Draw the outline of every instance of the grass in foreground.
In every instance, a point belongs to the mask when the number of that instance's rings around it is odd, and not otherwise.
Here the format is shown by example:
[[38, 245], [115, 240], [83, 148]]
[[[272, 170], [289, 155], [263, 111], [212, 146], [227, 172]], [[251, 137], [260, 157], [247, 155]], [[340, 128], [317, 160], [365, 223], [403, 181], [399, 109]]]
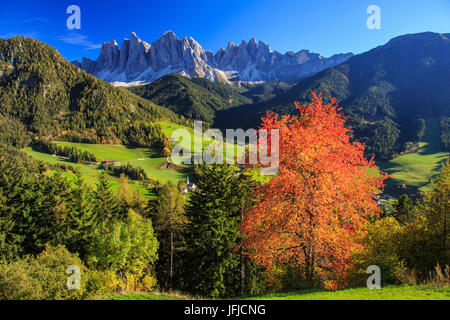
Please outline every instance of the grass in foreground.
[[155, 293], [132, 293], [128, 294], [116, 294], [106, 297], [105, 300], [186, 300], [190, 299], [189, 297], [179, 294], [175, 294]]
[[450, 287], [409, 286], [404, 285], [402, 286], [388, 286], [381, 289], [355, 288], [336, 291], [306, 291], [294, 293], [277, 293], [245, 298], [245, 300], [450, 300]]
[[[376, 289], [371, 290], [367, 288], [359, 288], [347, 289], [336, 291], [316, 291], [308, 290], [296, 292], [267, 294], [253, 297], [234, 298], [233, 300], [450, 300], [450, 286], [413, 286], [403, 285], [401, 286], [388, 286], [378, 290]], [[108, 300], [187, 300], [192, 298], [178, 294], [174, 295], [169, 294], [149, 293], [131, 293], [133, 294], [112, 295], [104, 298]]]

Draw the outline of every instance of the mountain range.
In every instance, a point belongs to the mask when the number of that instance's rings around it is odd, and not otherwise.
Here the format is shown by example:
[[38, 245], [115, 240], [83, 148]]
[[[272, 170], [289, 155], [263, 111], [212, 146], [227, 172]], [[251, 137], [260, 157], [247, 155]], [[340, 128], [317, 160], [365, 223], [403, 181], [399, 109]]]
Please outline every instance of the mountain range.
[[426, 32], [396, 37], [385, 44], [363, 53], [354, 56], [338, 66], [324, 70], [315, 75], [299, 81], [296, 85], [272, 98], [255, 104], [219, 111], [216, 115], [215, 126], [222, 128], [254, 128], [259, 125], [261, 117], [269, 110], [281, 115], [295, 113], [294, 100], [306, 105], [312, 100], [311, 91], [322, 92], [325, 101], [331, 95], [339, 100], [344, 113], [349, 116], [347, 125], [352, 126], [356, 139], [367, 144], [367, 155], [373, 155], [380, 159], [388, 159], [404, 149], [404, 144], [409, 141], [418, 142], [417, 134], [421, 119], [450, 116], [450, 34]]
[[[23, 37], [16, 37], [6, 40], [0, 38], [0, 142], [20, 146], [28, 145], [35, 137], [57, 138], [75, 141], [145, 145], [161, 144], [163, 136], [156, 122], [166, 120], [189, 125], [192, 119], [200, 119], [217, 128], [257, 128], [263, 115], [269, 110], [281, 115], [296, 113], [293, 102], [307, 103], [311, 102], [311, 91], [322, 92], [325, 99], [331, 96], [336, 97], [348, 118], [347, 123], [353, 130], [355, 139], [366, 144], [367, 155], [382, 159], [388, 159], [403, 151], [408, 142], [419, 142], [425, 119], [450, 116], [450, 34], [426, 32], [400, 36], [374, 49], [351, 57], [344, 62], [296, 82], [269, 81], [253, 83], [244, 81], [231, 85], [214, 82], [200, 77], [185, 77], [180, 74], [168, 74], [151, 83], [136, 87], [118, 88], [91, 75], [65, 60], [55, 49], [39, 41]], [[106, 64], [112, 63], [132, 72], [138, 72], [140, 65], [129, 61], [140, 61], [144, 67], [148, 61], [140, 59], [122, 59], [120, 51], [112, 44], [109, 56], [103, 49], [102, 62], [91, 62], [90, 71], [94, 73]], [[141, 46], [141, 52], [156, 52], [156, 46], [150, 47], [137, 39], [129, 42], [129, 47]], [[228, 61], [225, 55], [219, 54], [219, 61]], [[177, 39], [172, 33], [166, 33], [165, 37]], [[216, 60], [215, 56], [205, 53], [205, 57]], [[239, 65], [237, 61], [222, 63]], [[179, 61], [185, 61], [179, 55]]]
[[303, 50], [296, 53], [290, 52], [283, 54], [271, 50], [270, 46], [261, 41], [257, 41], [253, 38], [248, 43], [243, 41], [237, 46], [231, 41], [226, 48], [222, 48], [215, 55], [210, 51], [205, 51], [200, 44], [191, 37], [179, 39], [172, 31], [167, 31], [157, 40], [150, 44], [138, 38], [136, 34], [132, 33], [130, 39], [124, 39], [120, 47], [115, 40], [103, 43], [99, 57], [96, 61], [84, 57], [81, 62], [77, 61], [72, 63], [99, 78], [119, 86], [138, 85], [152, 82], [169, 73], [177, 73], [184, 76], [205, 78], [212, 81], [228, 83], [236, 81], [298, 81], [323, 70], [335, 66], [344, 62], [354, 54], [338, 54], [325, 58], [318, 54]]

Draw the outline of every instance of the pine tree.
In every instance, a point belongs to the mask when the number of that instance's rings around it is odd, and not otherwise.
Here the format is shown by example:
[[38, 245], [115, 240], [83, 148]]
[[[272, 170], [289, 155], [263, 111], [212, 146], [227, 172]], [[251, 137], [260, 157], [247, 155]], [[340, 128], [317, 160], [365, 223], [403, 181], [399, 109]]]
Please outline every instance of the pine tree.
[[47, 177], [44, 177], [44, 184], [42, 188], [44, 196], [39, 213], [36, 213], [36, 220], [37, 229], [42, 231], [39, 241], [43, 247], [46, 243], [50, 243], [53, 245], [62, 244], [67, 236], [64, 230], [64, 226], [69, 212], [69, 204], [73, 199], [71, 184], [60, 172], [56, 172], [56, 173]]
[[64, 228], [65, 238], [64, 245], [72, 252], [78, 252], [81, 257], [84, 257], [86, 253], [86, 248], [93, 233], [96, 227], [95, 223], [96, 217], [92, 204], [90, 191], [84, 183], [82, 177], [78, 175], [73, 187], [72, 198], [68, 205], [69, 211], [65, 221]]
[[0, 260], [11, 260], [21, 255], [23, 251], [22, 243], [23, 243], [25, 236], [21, 231], [25, 221], [24, 214], [26, 213], [19, 209], [20, 204], [14, 200], [20, 199], [23, 189], [16, 185], [24, 185], [24, 182], [18, 182], [26, 180], [25, 169], [16, 166], [16, 168], [11, 168], [9, 161], [1, 155], [0, 158]]
[[241, 238], [238, 232], [240, 222], [242, 218], [242, 211], [245, 207], [247, 196], [252, 188], [251, 179], [245, 174], [241, 174], [228, 165], [214, 165], [198, 167], [198, 190], [192, 194], [186, 208], [186, 214], [189, 221], [187, 225], [185, 234], [187, 247], [186, 276], [188, 283], [188, 291], [195, 294], [216, 298], [226, 296], [231, 296], [239, 294], [241, 286], [241, 266], [243, 262], [241, 258], [239, 245]]
[[182, 231], [187, 221], [184, 212], [184, 199], [179, 191], [173, 184], [169, 182], [158, 191], [158, 198], [151, 203], [153, 223], [160, 245], [158, 254], [159, 258], [157, 265], [157, 271], [159, 283], [164, 290], [174, 290], [174, 278], [179, 278], [180, 272], [179, 268], [183, 267], [179, 259], [179, 253], [183, 245]]
[[122, 209], [119, 205], [118, 200], [115, 193], [112, 191], [110, 183], [107, 177], [106, 173], [102, 172], [99, 176], [96, 190], [94, 193], [94, 208], [96, 219], [96, 223], [105, 223], [111, 220], [119, 219], [123, 218], [125, 214], [123, 213]]
[[145, 215], [147, 202], [142, 197], [138, 190], [130, 188], [129, 181], [128, 177], [124, 174], [120, 174], [120, 185], [117, 193], [119, 204], [123, 212], [127, 212], [131, 208], [137, 213], [141, 215]]

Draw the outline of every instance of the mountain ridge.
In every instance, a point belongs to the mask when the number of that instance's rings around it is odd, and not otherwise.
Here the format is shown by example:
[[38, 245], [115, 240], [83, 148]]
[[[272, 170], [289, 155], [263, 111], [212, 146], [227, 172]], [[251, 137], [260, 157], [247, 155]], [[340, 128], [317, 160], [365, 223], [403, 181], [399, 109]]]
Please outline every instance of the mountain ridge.
[[294, 82], [333, 66], [344, 62], [354, 54], [349, 53], [334, 55], [328, 58], [306, 50], [301, 50], [296, 53], [290, 51], [284, 54], [274, 51], [266, 44], [253, 38], [249, 42], [243, 41], [237, 46], [231, 41], [226, 48], [222, 48], [215, 54], [202, 48], [200, 44], [191, 37], [189, 39], [185, 36], [180, 39], [170, 30], [164, 33], [161, 38], [150, 44], [138, 38], [136, 33], [132, 33], [130, 39], [125, 39], [120, 47], [115, 40], [103, 43], [99, 57], [96, 61], [86, 58], [71, 62], [86, 71], [102, 79], [118, 86], [139, 85], [150, 83], [169, 73], [176, 73], [190, 77], [201, 77], [215, 82], [248, 81], [287, 81]]
[[[269, 100], [250, 106], [218, 111], [214, 125], [220, 128], [229, 127], [238, 127], [247, 128], [257, 126], [261, 118], [268, 110], [282, 115], [296, 113], [293, 102], [298, 101], [303, 104], [308, 104], [311, 100], [311, 91], [322, 92], [325, 100], [331, 95], [339, 100], [344, 113], [349, 116], [348, 125], [352, 127], [358, 140], [367, 144], [367, 154], [382, 159], [390, 158], [395, 154], [404, 150], [403, 145], [409, 141], [417, 142], [416, 133], [420, 119], [450, 115], [450, 39], [444, 34], [427, 32], [415, 34], [409, 34], [394, 38], [382, 45], [361, 54], [355, 55], [342, 64], [322, 71], [301, 81], [293, 87]], [[245, 113], [246, 117], [241, 116]]]
[[158, 105], [163, 106], [187, 118], [204, 121], [212, 124], [216, 111], [235, 107], [240, 105], [252, 103], [252, 99], [241, 95], [238, 87], [219, 83], [215, 83], [203, 78], [188, 78], [178, 74], [168, 74], [149, 84], [135, 87], [127, 87], [128, 90], [145, 99], [149, 100]]

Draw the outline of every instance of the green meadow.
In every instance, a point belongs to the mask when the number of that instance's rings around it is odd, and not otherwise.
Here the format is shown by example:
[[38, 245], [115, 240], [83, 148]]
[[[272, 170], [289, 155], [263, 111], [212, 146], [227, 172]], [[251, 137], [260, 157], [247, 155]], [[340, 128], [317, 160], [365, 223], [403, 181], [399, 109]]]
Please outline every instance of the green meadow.
[[[171, 138], [174, 131], [180, 129], [184, 129], [188, 131], [190, 135], [190, 141], [184, 141], [183, 138], [179, 138], [179, 140], [171, 144], [173, 145], [178, 144], [194, 152], [195, 144], [195, 139], [201, 139], [200, 133], [195, 135], [194, 129], [172, 123], [170, 122], [159, 122], [158, 124], [161, 126], [162, 130], [166, 137]], [[238, 152], [244, 152], [244, 147], [239, 146], [235, 145], [231, 145], [225, 141], [226, 137], [224, 135], [223, 140], [224, 138], [223, 145], [224, 159], [227, 159], [226, 154], [226, 150], [231, 147], [234, 151], [234, 155]], [[210, 145], [218, 142], [212, 138], [203, 137], [201, 148], [203, 150]]]
[[[164, 157], [160, 157], [157, 151], [149, 148], [138, 148], [120, 145], [90, 144], [59, 142], [55, 142], [62, 145], [75, 146], [80, 150], [92, 152], [99, 161], [106, 160], [115, 160], [124, 164], [129, 163], [135, 167], [140, 167], [144, 169], [150, 178], [164, 182], [171, 181], [175, 183], [186, 178], [187, 174], [182, 172], [170, 169], [161, 169], [157, 168], [168, 160]], [[63, 163], [79, 168], [81, 173], [88, 178], [94, 178], [100, 171], [96, 165], [90, 165], [76, 164], [57, 157], [34, 150], [29, 148], [23, 150], [35, 159], [54, 164]]]
[[[129, 163], [135, 167], [140, 167], [145, 170], [149, 178], [165, 183], [170, 181], [176, 184], [181, 180], [185, 181], [192, 168], [185, 166], [178, 166], [177, 170], [170, 168], [165, 168], [164, 164], [169, 160], [165, 157], [161, 157], [159, 150], [147, 148], [107, 144], [92, 144], [61, 142], [55, 141], [55, 143], [66, 146], [74, 146], [83, 151], [87, 151], [93, 153], [99, 161], [106, 160], [113, 160], [121, 162], [123, 164]], [[35, 159], [54, 164], [66, 164], [77, 168], [88, 183], [94, 183], [102, 170], [96, 165], [77, 164], [58, 157], [43, 153], [31, 148], [24, 149], [24, 151]], [[171, 137], [173, 132], [178, 129], [186, 129], [190, 134], [190, 142], [181, 140], [172, 143], [171, 145], [180, 144], [186, 148], [193, 150], [194, 144], [194, 129], [169, 122], [159, 122], [166, 137]], [[139, 182], [129, 182], [134, 185], [142, 194], [146, 194], [146, 190], [140, 187]], [[213, 139], [207, 140], [205, 139], [202, 144], [202, 150], [214, 141]], [[113, 188], [119, 184], [119, 178], [111, 176]], [[241, 147], [233, 146], [234, 150]], [[225, 142], [224, 147], [224, 152], [227, 145]]]
[[[22, 150], [33, 158], [47, 163], [54, 164], [62, 164], [69, 165], [79, 170], [80, 173], [85, 182], [92, 187], [94, 187], [97, 181], [98, 176], [103, 170], [99, 169], [98, 165], [87, 165], [74, 163], [67, 160], [34, 150], [31, 148], [27, 148]], [[148, 190], [137, 181], [130, 180], [129, 185], [133, 188], [137, 190], [144, 196], [148, 196], [149, 194]], [[114, 175], [110, 174], [110, 180], [112, 189], [117, 189], [120, 183], [120, 179]], [[73, 173], [69, 172], [65, 172], [64, 175], [71, 179], [75, 178]]]
[[[438, 174], [442, 163], [450, 154], [446, 152], [442, 152], [440, 148], [440, 139], [439, 120], [430, 118], [426, 123], [426, 128], [423, 140], [419, 145], [419, 149], [415, 152], [401, 155], [389, 161], [377, 163], [381, 170], [389, 173], [390, 177], [386, 182], [385, 192], [395, 197], [399, 196], [404, 193], [411, 194], [421, 191], [428, 191], [429, 183], [434, 176]], [[119, 161], [123, 164], [129, 163], [133, 166], [143, 168], [150, 178], [164, 182], [170, 181], [176, 183], [181, 180], [185, 180], [189, 172], [189, 167], [184, 167], [187, 170], [161, 169], [168, 159], [161, 157], [158, 150], [148, 148], [134, 147], [121, 145], [91, 144], [55, 142], [62, 145], [74, 145], [81, 150], [93, 153], [100, 161], [106, 159]], [[26, 152], [35, 159], [54, 164], [63, 163], [77, 167], [88, 182], [94, 182], [100, 171], [96, 165], [75, 164], [63, 159], [28, 148], [25, 148]], [[169, 122], [159, 122], [166, 137], [171, 137], [174, 131], [178, 129], [186, 129], [190, 134], [190, 141], [178, 140], [171, 145], [180, 144], [186, 148], [194, 149], [194, 129]], [[203, 140], [202, 149], [211, 144], [213, 140]], [[112, 178], [113, 185], [118, 185], [118, 179]], [[234, 150], [242, 151], [242, 147], [233, 146]], [[136, 183], [136, 188], [145, 193]], [[223, 143], [225, 154], [227, 143]]]
[[426, 122], [425, 134], [416, 152], [407, 154], [401, 155], [389, 161], [377, 163], [381, 170], [386, 172], [391, 176], [386, 182], [386, 188], [385, 192], [395, 197], [405, 194], [412, 194], [421, 191], [425, 191], [429, 190], [429, 184], [432, 178], [438, 174], [442, 164], [450, 155], [448, 152], [442, 152], [440, 145], [440, 128], [438, 119], [428, 119]]

